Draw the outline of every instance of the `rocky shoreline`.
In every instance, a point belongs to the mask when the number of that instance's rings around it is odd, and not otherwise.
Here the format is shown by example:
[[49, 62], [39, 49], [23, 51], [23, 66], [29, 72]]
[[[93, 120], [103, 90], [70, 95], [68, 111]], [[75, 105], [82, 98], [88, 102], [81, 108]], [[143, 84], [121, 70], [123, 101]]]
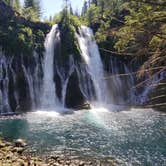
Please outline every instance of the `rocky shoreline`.
[[26, 152], [26, 143], [22, 140], [19, 139], [13, 143], [5, 141], [5, 140], [0, 138], [0, 166], [115, 166], [119, 164], [115, 161], [115, 160], [111, 158], [104, 160], [101, 161], [97, 159], [79, 159], [67, 157], [63, 155], [58, 155], [60, 156], [55, 155], [47, 156], [35, 156]]

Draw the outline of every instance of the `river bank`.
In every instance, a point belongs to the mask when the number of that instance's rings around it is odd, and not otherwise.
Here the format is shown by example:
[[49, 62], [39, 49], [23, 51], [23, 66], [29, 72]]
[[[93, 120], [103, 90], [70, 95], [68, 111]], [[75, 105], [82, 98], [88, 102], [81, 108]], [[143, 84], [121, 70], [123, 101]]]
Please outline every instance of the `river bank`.
[[52, 156], [54, 155], [48, 156], [40, 156], [32, 154], [26, 152], [26, 146], [24, 147], [19, 146], [14, 143], [3, 140], [5, 139], [0, 138], [0, 166], [94, 166], [92, 165], [99, 166], [108, 166], [106, 165], [112, 166], [116, 166], [116, 164], [114, 160], [110, 158], [105, 160], [106, 161], [101, 161], [93, 159], [86, 159], [84, 160], [78, 159], [71, 157], [67, 157], [63, 155], [58, 155]]

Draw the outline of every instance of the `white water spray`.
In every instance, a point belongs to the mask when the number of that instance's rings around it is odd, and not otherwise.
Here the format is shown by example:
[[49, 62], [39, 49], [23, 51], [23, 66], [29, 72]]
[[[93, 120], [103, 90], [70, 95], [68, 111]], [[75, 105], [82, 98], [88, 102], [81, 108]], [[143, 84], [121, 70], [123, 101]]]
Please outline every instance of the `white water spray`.
[[104, 79], [104, 72], [103, 65], [101, 60], [100, 55], [98, 48], [98, 47], [94, 38], [92, 30], [90, 28], [83, 26], [82, 25], [79, 29], [79, 35], [77, 35], [78, 40], [82, 54], [82, 56], [84, 60], [88, 67], [87, 71], [90, 75], [93, 82], [96, 94], [98, 106], [103, 106], [106, 104], [110, 103], [111, 100], [109, 95], [108, 94], [108, 90], [107, 85]]
[[60, 34], [57, 25], [54, 25], [51, 30], [49, 34], [47, 36], [45, 42], [45, 48], [46, 52], [45, 53], [44, 64], [43, 64], [44, 66], [43, 71], [44, 69], [43, 87], [43, 93], [41, 101], [41, 104], [42, 108], [53, 109], [54, 111], [55, 107], [60, 107], [60, 102], [57, 96], [56, 95], [56, 91], [55, 84], [53, 79], [54, 75], [54, 50], [56, 42], [57, 39]]

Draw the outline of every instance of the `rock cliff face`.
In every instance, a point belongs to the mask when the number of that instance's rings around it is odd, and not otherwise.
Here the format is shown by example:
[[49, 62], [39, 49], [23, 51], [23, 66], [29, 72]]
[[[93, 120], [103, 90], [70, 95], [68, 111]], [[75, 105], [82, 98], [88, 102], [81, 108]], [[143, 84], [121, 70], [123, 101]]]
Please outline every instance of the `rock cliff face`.
[[33, 97], [31, 85], [33, 87], [34, 84], [39, 84], [37, 78], [42, 78], [41, 62], [42, 62], [44, 47], [44, 40], [46, 35], [50, 29], [50, 26], [47, 24], [39, 22], [32, 22], [20, 16], [20, 14], [15, 11], [9, 6], [5, 4], [2, 0], [0, 0], [0, 61], [0, 113], [6, 113], [12, 111], [27, 111], [33, 108], [33, 104], [32, 97]]
[[79, 82], [76, 70], [75, 72], [73, 72], [69, 79], [69, 82], [67, 87], [66, 98], [66, 106], [70, 108], [77, 108], [79, 106], [83, 105], [85, 101], [84, 97], [81, 91], [80, 92]]
[[27, 20], [21, 16], [18, 12], [14, 11], [11, 7], [7, 5], [1, 0], [0, 1], [0, 21], [2, 24], [0, 25], [4, 24], [13, 20], [14, 21], [18, 24], [22, 24], [26, 26], [28, 26], [35, 29], [39, 29], [43, 31], [45, 33], [46, 33], [50, 30], [50, 26], [48, 24], [40, 22], [33, 22], [29, 20]]
[[[0, 113], [17, 112], [23, 112], [38, 108], [42, 105], [41, 100], [43, 89], [44, 67], [43, 69], [45, 54], [44, 41], [51, 28], [48, 24], [38, 22], [34, 22], [27, 20], [9, 6], [8, 6], [1, 0], [0, 1]], [[55, 45], [53, 62], [53, 80], [55, 88], [55, 92], [58, 99], [63, 107], [73, 108], [77, 108], [83, 105], [88, 101], [95, 101], [97, 97], [96, 92], [91, 73], [87, 71], [88, 67], [82, 57], [79, 43], [77, 40], [79, 33], [78, 26], [68, 24], [62, 19], [58, 26], [59, 38], [54, 37]], [[164, 102], [165, 96], [164, 97], [165, 89], [164, 83], [165, 73], [164, 71], [160, 78], [156, 78], [159, 82], [163, 80], [163, 82], [159, 88], [155, 89], [148, 88], [151, 84], [144, 85], [141, 89], [130, 89], [140, 82], [136, 77], [130, 74], [138, 69], [140, 65], [138, 64], [133, 67], [126, 65], [130, 63], [124, 58], [111, 55], [100, 50], [103, 63], [104, 63], [104, 72], [109, 75], [117, 75], [120, 73], [124, 73], [128, 75], [125, 77], [112, 77], [107, 80], [108, 88], [108, 93], [111, 93], [113, 99], [107, 98], [115, 104], [121, 103], [130, 105], [135, 104], [155, 105], [155, 108], [159, 108], [158, 103]], [[161, 110], [165, 110], [165, 106], [160, 106]], [[88, 40], [89, 43], [94, 41]], [[94, 50], [91, 50], [95, 55]]]
[[[41, 22], [34, 22], [27, 20], [9, 6], [8, 6], [1, 0], [0, 1], [0, 64], [0, 113], [17, 112], [22, 112], [29, 111], [36, 108], [40, 107], [41, 103], [40, 99], [43, 89], [42, 90], [43, 73], [44, 47], [44, 43], [46, 36], [51, 28], [49, 25]], [[68, 72], [70, 69], [70, 60], [69, 55], [65, 60], [63, 54], [65, 46], [57, 44], [55, 49], [54, 62], [54, 80], [56, 88], [56, 94], [61, 102], [68, 107], [73, 108], [84, 103], [84, 98], [79, 88], [78, 77], [76, 71], [70, 76]], [[67, 49], [71, 52], [67, 53], [65, 49], [66, 56], [71, 53], [74, 48], [72, 47]], [[65, 31], [61, 32], [61, 34], [65, 35]], [[64, 91], [66, 91], [66, 95], [64, 96]], [[66, 80], [67, 86], [64, 85]], [[66, 31], [69, 33], [71, 31]]]

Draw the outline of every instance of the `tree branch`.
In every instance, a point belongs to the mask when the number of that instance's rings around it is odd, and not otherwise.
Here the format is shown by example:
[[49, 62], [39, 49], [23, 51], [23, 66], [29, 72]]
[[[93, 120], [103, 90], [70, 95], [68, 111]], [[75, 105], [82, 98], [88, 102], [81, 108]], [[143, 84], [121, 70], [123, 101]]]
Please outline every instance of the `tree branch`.
[[160, 2], [157, 0], [158, 1], [154, 0], [138, 0], [139, 2], [146, 3], [152, 5], [162, 6], [166, 6], [166, 2], [162, 1], [163, 2]]

